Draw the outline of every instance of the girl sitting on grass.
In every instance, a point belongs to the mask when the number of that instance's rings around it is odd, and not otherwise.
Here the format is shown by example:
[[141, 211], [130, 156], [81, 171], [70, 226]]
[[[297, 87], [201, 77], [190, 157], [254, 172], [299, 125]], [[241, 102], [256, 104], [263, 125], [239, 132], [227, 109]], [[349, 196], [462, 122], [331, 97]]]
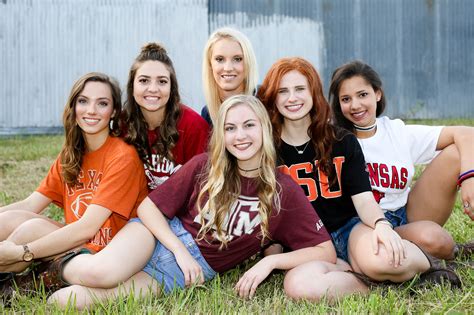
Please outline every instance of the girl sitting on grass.
[[56, 302], [65, 307], [70, 299], [74, 299], [78, 308], [83, 308], [112, 297], [133, 293], [137, 297], [150, 291], [157, 293], [163, 289], [166, 294], [176, 288], [181, 288], [212, 279], [216, 273], [229, 270], [258, 252], [272, 239], [295, 251], [265, 257], [246, 272], [235, 285], [236, 292], [242, 297], [252, 297], [258, 285], [275, 269], [287, 270], [310, 260], [324, 260], [334, 263], [336, 258], [334, 248], [324, 227], [299, 186], [289, 176], [276, 172], [275, 157], [270, 120], [263, 105], [253, 96], [238, 95], [227, 99], [218, 110], [210, 145], [210, 153], [197, 156], [185, 165], [175, 174], [151, 193], [139, 206], [138, 213], [140, 220], [130, 224], [144, 224], [151, 232], [146, 240], [136, 239], [139, 244], [156, 242], [155, 251], [143, 270], [118, 286], [110, 289], [89, 288], [76, 285], [58, 291], [50, 297], [49, 302]]
[[[452, 260], [459, 249], [448, 232], [442, 227], [448, 219], [454, 206], [458, 188], [460, 188], [463, 208], [465, 213], [474, 221], [474, 128], [461, 126], [451, 127], [412, 125], [405, 125], [403, 121], [380, 116], [386, 107], [385, 95], [382, 86], [382, 82], [377, 72], [368, 65], [359, 61], [353, 61], [334, 70], [330, 86], [330, 101], [335, 117], [335, 123], [356, 135], [362, 148], [369, 173], [372, 189], [381, 208], [388, 214], [400, 218], [396, 230], [402, 237], [415, 243], [436, 257]], [[415, 184], [411, 187], [416, 165], [429, 163]], [[466, 255], [473, 252], [473, 243], [461, 247]]]
[[[143, 166], [133, 146], [128, 145], [116, 135], [120, 134], [118, 121], [121, 113], [121, 93], [117, 82], [102, 73], [90, 73], [81, 77], [73, 86], [64, 110], [63, 119], [65, 135], [65, 142], [58, 157], [36, 191], [23, 200], [0, 208], [0, 255], [0, 270], [4, 272], [22, 272], [35, 260], [46, 260], [84, 245], [88, 252], [98, 252], [104, 248], [127, 222], [129, 218], [136, 216], [136, 208], [145, 197], [147, 192]], [[62, 208], [64, 212], [65, 225], [40, 214], [51, 202]]]
[[[204, 152], [208, 141], [208, 125], [195, 111], [180, 103], [179, 89], [173, 64], [166, 51], [160, 44], [150, 43], [143, 47], [130, 69], [127, 87], [127, 101], [125, 105], [125, 113], [121, 120], [122, 130], [126, 142], [134, 145], [144, 165], [149, 190], [155, 189], [173, 175], [189, 160], [195, 155]], [[43, 280], [48, 288], [53, 290], [72, 284], [78, 284], [100, 288], [108, 288], [126, 280], [143, 268], [152, 255], [155, 244], [152, 235], [144, 225], [134, 222], [127, 224], [108, 246], [101, 252], [93, 255], [80, 252], [54, 261], [44, 273]], [[139, 174], [130, 175], [130, 179], [143, 176], [143, 168]]]
[[439, 277], [432, 276], [436, 266], [432, 266], [430, 260], [416, 245], [401, 238], [393, 228], [397, 220], [380, 209], [372, 193], [362, 151], [354, 135], [331, 124], [330, 120], [331, 114], [330, 108], [324, 96], [321, 81], [316, 70], [307, 60], [296, 57], [279, 59], [269, 70], [258, 92], [258, 96], [266, 106], [271, 116], [281, 171], [290, 175], [302, 188], [331, 235], [339, 259], [337, 264], [318, 261], [308, 262], [289, 271], [285, 277], [285, 291], [290, 297], [317, 300], [325, 297], [331, 300], [352, 292], [367, 292], [367, 287], [353, 275], [359, 274], [344, 272], [351, 269], [380, 282], [387, 280], [398, 283], [412, 279], [416, 274], [430, 271], [422, 276], [441, 280], [441, 277], [452, 277], [454, 284], [459, 280], [455, 273], [449, 270], [442, 270]]

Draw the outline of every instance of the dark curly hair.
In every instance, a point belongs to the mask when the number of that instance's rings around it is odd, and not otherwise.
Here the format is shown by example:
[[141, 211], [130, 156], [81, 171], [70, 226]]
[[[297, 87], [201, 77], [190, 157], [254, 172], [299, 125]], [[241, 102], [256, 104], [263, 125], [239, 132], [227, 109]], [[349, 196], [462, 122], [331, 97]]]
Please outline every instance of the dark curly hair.
[[[136, 58], [130, 69], [127, 86], [127, 98], [124, 109], [124, 114], [122, 120], [122, 129], [124, 133], [124, 141], [135, 146], [140, 158], [145, 164], [150, 165], [149, 157], [153, 151], [157, 152], [161, 159], [165, 158], [173, 162], [174, 158], [171, 152], [178, 140], [179, 136], [177, 128], [177, 122], [181, 114], [180, 98], [177, 80], [175, 70], [173, 64], [164, 47], [156, 43], [149, 43], [142, 47], [140, 54]], [[137, 71], [143, 63], [150, 60], [158, 61], [164, 64], [170, 73], [171, 90], [169, 99], [166, 105], [164, 118], [159, 127], [159, 135], [155, 143], [148, 143], [148, 125], [134, 97], [134, 82]]]

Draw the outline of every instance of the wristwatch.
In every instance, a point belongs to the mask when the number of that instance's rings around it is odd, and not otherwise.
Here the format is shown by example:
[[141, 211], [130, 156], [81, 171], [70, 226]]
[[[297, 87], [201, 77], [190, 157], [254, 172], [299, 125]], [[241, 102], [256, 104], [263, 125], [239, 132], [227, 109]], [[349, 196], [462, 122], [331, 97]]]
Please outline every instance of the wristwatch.
[[25, 245], [27, 244], [23, 245], [24, 252], [23, 257], [23, 261], [28, 262], [32, 261], [34, 259], [34, 255], [29, 249], [27, 245]]

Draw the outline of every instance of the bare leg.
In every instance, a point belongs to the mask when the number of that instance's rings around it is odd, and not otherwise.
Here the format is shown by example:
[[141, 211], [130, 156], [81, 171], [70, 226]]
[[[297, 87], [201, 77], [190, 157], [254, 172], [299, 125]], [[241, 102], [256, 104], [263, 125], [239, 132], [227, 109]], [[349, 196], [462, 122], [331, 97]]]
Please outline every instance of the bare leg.
[[451, 235], [443, 228], [438, 224], [432, 221], [417, 221], [395, 228], [395, 230], [402, 238], [413, 242], [430, 254], [436, 257], [444, 259], [454, 259], [454, 253], [455, 243]]
[[91, 288], [78, 285], [73, 285], [57, 291], [48, 298], [48, 304], [58, 303], [61, 308], [65, 308], [68, 306], [74, 306], [72, 301], [75, 301], [75, 307], [80, 310], [91, 307], [96, 303], [102, 302], [114, 298], [127, 296], [133, 293], [137, 297], [143, 297], [150, 293], [157, 294], [160, 292], [160, 285], [154, 279], [144, 272], [139, 272], [119, 286], [109, 289]]
[[136, 222], [132, 222], [123, 227], [107, 246], [103, 250], [96, 254], [92, 255], [79, 255], [70, 260], [64, 267], [62, 276], [64, 280], [72, 284], [78, 284], [90, 287], [101, 288], [111, 288], [128, 279], [133, 275], [142, 270], [150, 258], [155, 247], [155, 239], [153, 235], [143, 224]]
[[34, 219], [42, 219], [54, 224], [59, 227], [63, 226], [60, 223], [48, 218], [45, 216], [30, 212], [31, 211], [17, 210], [11, 210], [6, 212], [0, 213], [0, 241], [6, 240], [11, 234], [16, 229], [22, 224], [29, 220]]
[[[41, 216], [38, 218], [33, 218], [25, 221], [16, 228], [10, 235], [7, 240], [11, 241], [16, 244], [25, 244], [32, 241], [40, 238], [60, 228], [59, 223], [50, 220], [46, 220]], [[0, 271], [5, 271], [20, 272], [26, 269], [31, 263], [21, 261], [17, 263], [4, 266], [0, 266]]]
[[314, 261], [306, 263], [292, 269], [285, 275], [284, 284], [285, 293], [290, 297], [294, 299], [305, 299], [314, 301], [318, 301], [325, 298], [332, 302], [347, 295], [355, 293], [368, 293], [368, 288], [352, 274], [344, 271], [352, 269], [345, 261], [338, 259], [336, 264], [320, 261]]
[[433, 221], [442, 226], [446, 223], [452, 211], [455, 201], [457, 191], [456, 188], [456, 183], [460, 170], [460, 160], [459, 153], [455, 145], [450, 145], [443, 150], [426, 168], [420, 177], [416, 182], [409, 195], [407, 206], [407, 212], [408, 222], [413, 222], [423, 220]]
[[376, 256], [373, 252], [371, 240], [373, 230], [363, 224], [357, 224], [351, 232], [349, 239], [349, 257], [354, 271], [365, 274], [375, 280], [380, 281], [389, 280], [393, 282], [403, 282], [412, 279], [416, 274], [421, 273], [429, 269], [430, 265], [428, 260], [418, 247], [409, 241], [404, 240], [407, 256], [402, 262], [402, 264], [396, 268], [390, 265], [386, 257], [385, 247], [379, 243], [379, 252]]

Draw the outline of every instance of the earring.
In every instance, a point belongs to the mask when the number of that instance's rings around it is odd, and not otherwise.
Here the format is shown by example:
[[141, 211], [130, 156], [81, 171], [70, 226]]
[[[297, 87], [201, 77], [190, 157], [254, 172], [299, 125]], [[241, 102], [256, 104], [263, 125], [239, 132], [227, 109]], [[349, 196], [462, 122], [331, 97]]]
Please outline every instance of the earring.
[[112, 118], [109, 123], [109, 126], [112, 131], [114, 123], [113, 119]]

